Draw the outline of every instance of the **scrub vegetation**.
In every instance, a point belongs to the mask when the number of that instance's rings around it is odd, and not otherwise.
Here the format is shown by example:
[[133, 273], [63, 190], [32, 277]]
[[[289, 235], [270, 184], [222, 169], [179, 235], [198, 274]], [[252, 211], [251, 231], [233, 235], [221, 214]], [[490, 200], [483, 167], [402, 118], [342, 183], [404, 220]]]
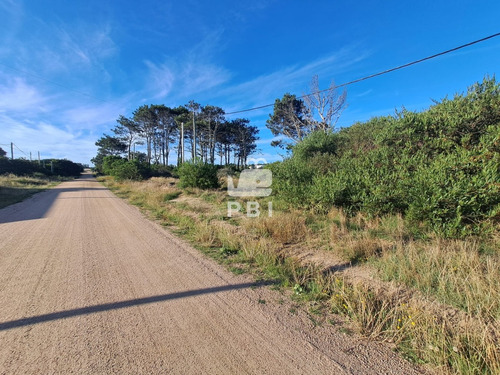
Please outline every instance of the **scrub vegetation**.
[[436, 103], [426, 111], [419, 113], [403, 110], [392, 116], [377, 118], [337, 131], [314, 131], [293, 146], [289, 159], [268, 166], [273, 173], [273, 196], [253, 199], [263, 208], [272, 201], [274, 214], [270, 217], [264, 208], [258, 218], [248, 217], [245, 211], [245, 198], [240, 198], [241, 211], [227, 217], [228, 198], [223, 177], [219, 179], [220, 188], [202, 189], [177, 183], [179, 179], [158, 177], [140, 182], [103, 177], [102, 181], [119, 195], [148, 212], [153, 218], [185, 238], [236, 273], [249, 272], [259, 277], [279, 280], [282, 290], [311, 312], [312, 321], [323, 325], [319, 316], [330, 312], [343, 316], [348, 327], [344, 331], [355, 330], [370, 338], [391, 343], [405, 358], [441, 373], [468, 374], [500, 374], [500, 88], [494, 79], [487, 78], [464, 93]]
[[36, 193], [43, 191], [56, 185], [63, 180], [79, 176], [83, 169], [83, 165], [62, 159], [44, 160], [35, 162], [23, 159], [7, 159], [5, 151], [0, 148], [0, 208], [22, 201]]

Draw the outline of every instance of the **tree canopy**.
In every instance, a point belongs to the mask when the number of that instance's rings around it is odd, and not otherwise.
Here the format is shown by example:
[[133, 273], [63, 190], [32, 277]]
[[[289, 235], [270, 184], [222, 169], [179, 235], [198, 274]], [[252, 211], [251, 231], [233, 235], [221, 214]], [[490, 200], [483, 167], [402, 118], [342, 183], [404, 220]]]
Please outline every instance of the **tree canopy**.
[[258, 137], [258, 130], [255, 126], [251, 126], [249, 120], [240, 118], [227, 121], [223, 108], [211, 105], [202, 105], [191, 101], [185, 105], [173, 108], [161, 104], [157, 105], [143, 105], [134, 110], [131, 117], [119, 116], [117, 124], [112, 130], [113, 136], [105, 134], [96, 142], [98, 153], [92, 160], [97, 169], [102, 169], [105, 157], [110, 156], [125, 156], [128, 161], [136, 160], [140, 156], [135, 150], [135, 145], [145, 145], [146, 152], [144, 156], [147, 165], [168, 165], [172, 150], [177, 151], [177, 164], [189, 159], [211, 164], [227, 164], [234, 163], [240, 167], [244, 167], [250, 154], [256, 150], [256, 141]]
[[328, 132], [332, 132], [346, 104], [347, 93], [338, 91], [333, 81], [327, 90], [320, 90], [319, 85], [318, 76], [313, 76], [310, 87], [310, 93], [299, 98], [294, 95], [287, 93], [280, 99], [275, 100], [273, 111], [266, 122], [266, 126], [270, 129], [273, 135], [281, 138], [272, 142], [272, 146], [277, 146], [283, 148], [289, 148], [301, 141], [309, 134], [316, 131]]

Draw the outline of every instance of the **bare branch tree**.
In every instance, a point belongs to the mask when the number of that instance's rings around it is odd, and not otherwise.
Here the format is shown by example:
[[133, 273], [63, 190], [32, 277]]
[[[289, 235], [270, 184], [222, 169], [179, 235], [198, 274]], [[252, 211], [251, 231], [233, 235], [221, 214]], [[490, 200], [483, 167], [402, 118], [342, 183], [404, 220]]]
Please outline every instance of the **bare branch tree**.
[[336, 89], [334, 81], [332, 81], [328, 90], [320, 91], [318, 76], [314, 75], [311, 81], [310, 90], [310, 94], [304, 96], [304, 100], [306, 107], [305, 116], [307, 120], [307, 124], [311, 127], [310, 131], [320, 130], [326, 132], [330, 130], [334, 130], [336, 124], [346, 106], [346, 101], [347, 93], [345, 89], [341, 93]]

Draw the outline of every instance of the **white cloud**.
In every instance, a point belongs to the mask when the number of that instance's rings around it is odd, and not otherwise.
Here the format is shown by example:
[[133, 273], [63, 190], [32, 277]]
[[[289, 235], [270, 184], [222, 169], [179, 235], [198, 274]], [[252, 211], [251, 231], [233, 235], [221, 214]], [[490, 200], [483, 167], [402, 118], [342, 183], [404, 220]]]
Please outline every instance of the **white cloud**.
[[145, 64], [149, 70], [149, 77], [148, 77], [150, 88], [153, 92], [153, 97], [156, 99], [165, 97], [170, 93], [172, 88], [174, 84], [175, 78], [173, 73], [170, 67], [166, 64], [162, 64], [156, 65], [150, 61], [145, 60]]
[[49, 26], [58, 39], [56, 44], [59, 54], [66, 57], [65, 60], [72, 63], [72, 67], [76, 64], [81, 64], [85, 66], [99, 65], [101, 60], [114, 56], [119, 49], [110, 36], [110, 30], [109, 26], [104, 26], [98, 27], [86, 24], [79, 27], [58, 26]]
[[70, 130], [66, 130], [52, 124], [44, 122], [19, 121], [7, 116], [0, 114], [0, 120], [3, 124], [2, 129], [2, 136], [1, 143], [13, 142], [16, 146], [14, 151], [15, 157], [28, 157], [31, 151], [34, 159], [39, 151], [42, 158], [65, 158], [76, 162], [89, 163], [89, 161], [96, 153], [95, 140], [92, 136]]
[[265, 139], [260, 139], [255, 142], [256, 145], [266, 145], [270, 146], [273, 141], [285, 140], [288, 139], [284, 136], [282, 135], [271, 138]]
[[[54, 22], [49, 20], [36, 17], [23, 17], [19, 14], [17, 23], [8, 19], [11, 25], [7, 31], [0, 36], [0, 57], [12, 68], [47, 81], [61, 82], [69, 81], [71, 86], [77, 85], [81, 88], [87, 86], [93, 82], [109, 82], [111, 77], [106, 66], [110, 59], [118, 55], [119, 49], [111, 36], [112, 28], [107, 24], [96, 25], [92, 23], [77, 22], [73, 24], [62, 23], [61, 21]], [[37, 33], [31, 33], [23, 38], [21, 43], [18, 37], [28, 25], [30, 29], [36, 29]]]
[[4, 10], [12, 16], [19, 16], [22, 14], [22, 10], [23, 6], [22, 2], [17, 0], [0, 0], [0, 10], [2, 9]]
[[363, 92], [356, 95], [357, 98], [360, 98], [367, 95], [371, 94], [374, 90], [373, 89], [369, 89], [364, 91]]
[[[38, 151], [42, 152], [42, 157], [65, 158], [78, 162], [89, 163], [90, 159], [95, 156], [96, 152], [95, 142], [102, 133], [103, 129], [107, 131], [114, 125], [119, 114], [126, 114], [127, 108], [127, 98], [101, 103], [97, 103], [87, 98], [83, 102], [81, 96], [63, 94], [55, 95], [45, 95], [43, 91], [19, 77], [12, 77], [0, 76], [0, 112], [1, 136], [0, 143], [14, 142], [19, 148], [29, 154], [30, 150], [35, 155]], [[27, 155], [17, 153], [16, 157]]]
[[188, 50], [178, 55], [174, 58], [170, 57], [165, 58], [161, 63], [156, 63], [149, 60], [143, 61], [148, 69], [146, 88], [150, 95], [156, 99], [163, 99], [169, 96], [168, 99], [173, 101], [177, 100], [181, 101], [193, 99], [193, 95], [207, 92], [228, 82], [231, 77], [231, 73], [225, 68], [215, 63], [213, 57], [221, 47], [220, 40], [223, 34], [223, 29], [215, 30], [207, 34], [202, 41]]
[[182, 82], [186, 85], [183, 94], [187, 96], [201, 91], [209, 90], [220, 85], [225, 82], [227, 82], [230, 77], [229, 72], [223, 68], [210, 64], [200, 64], [195, 62], [187, 63], [181, 74]]
[[46, 100], [36, 87], [28, 84], [24, 79], [17, 77], [4, 77], [0, 77], [0, 112], [24, 112], [43, 111], [46, 104]]
[[116, 120], [120, 114], [126, 115], [126, 106], [124, 102], [120, 100], [111, 102], [107, 102], [100, 104], [78, 105], [74, 105], [63, 111], [60, 116], [63, 123], [67, 124], [75, 129], [81, 128], [88, 129], [94, 129], [100, 126], [105, 125], [110, 128], [114, 126]]
[[274, 153], [266, 152], [256, 152], [249, 156], [249, 158], [258, 159], [259, 162], [265, 161], [267, 163], [272, 163], [278, 161], [282, 161], [285, 157], [286, 159], [286, 151], [282, 150], [278, 150]]
[[158, 99], [163, 99], [172, 93], [177, 99], [184, 100], [198, 93], [208, 91], [228, 81], [230, 77], [230, 73], [225, 69], [209, 63], [204, 63], [194, 60], [188, 61], [181, 59], [182, 63], [169, 59], [165, 62], [160, 64], [156, 64], [150, 61], [144, 61], [149, 71], [147, 86], [153, 98]]
[[[270, 73], [262, 75], [253, 79], [224, 89], [218, 93], [218, 97], [227, 97], [232, 98], [232, 103], [227, 103], [226, 112], [236, 111], [250, 107], [263, 105], [271, 103], [277, 98], [288, 92], [300, 95], [307, 93], [311, 79], [315, 75], [319, 76], [320, 84], [329, 85], [329, 79], [347, 70], [367, 57], [368, 53], [364, 54], [360, 54], [352, 48], [341, 50], [335, 53], [313, 61], [303, 66], [294, 65], [285, 67]], [[255, 114], [269, 112], [269, 108], [266, 108], [261, 111], [252, 112]]]

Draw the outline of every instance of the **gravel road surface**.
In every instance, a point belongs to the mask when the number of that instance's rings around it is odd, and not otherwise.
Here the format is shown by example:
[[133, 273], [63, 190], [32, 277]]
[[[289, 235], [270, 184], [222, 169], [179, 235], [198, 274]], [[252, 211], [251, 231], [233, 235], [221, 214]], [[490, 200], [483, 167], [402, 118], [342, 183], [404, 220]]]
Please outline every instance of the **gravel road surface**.
[[292, 313], [286, 298], [264, 285], [255, 284], [249, 275], [233, 275], [158, 225], [149, 221], [136, 209], [115, 196], [86, 172], [80, 179], [63, 183], [26, 201], [0, 210], [0, 374], [300, 374], [415, 374], [420, 373], [384, 346], [341, 333], [335, 326], [325, 325], [315, 328], [304, 312]]

